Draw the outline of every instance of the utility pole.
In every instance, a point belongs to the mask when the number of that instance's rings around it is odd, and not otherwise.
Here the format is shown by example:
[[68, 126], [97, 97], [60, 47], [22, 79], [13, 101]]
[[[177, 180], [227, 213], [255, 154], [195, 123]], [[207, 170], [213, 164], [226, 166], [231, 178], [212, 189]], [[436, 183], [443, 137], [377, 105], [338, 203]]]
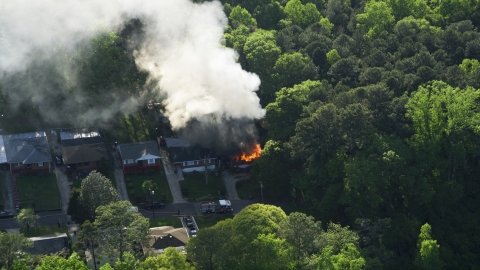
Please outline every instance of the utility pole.
[[261, 192], [262, 204], [264, 203], [263, 196], [263, 182], [262, 181], [258, 183], [260, 183]]
[[154, 199], [153, 201], [154, 195], [154, 190], [151, 190], [151, 195], [152, 199], [151, 197], [152, 203], [152, 209], [153, 219], [155, 219], [155, 213], [154, 209], [155, 211]]

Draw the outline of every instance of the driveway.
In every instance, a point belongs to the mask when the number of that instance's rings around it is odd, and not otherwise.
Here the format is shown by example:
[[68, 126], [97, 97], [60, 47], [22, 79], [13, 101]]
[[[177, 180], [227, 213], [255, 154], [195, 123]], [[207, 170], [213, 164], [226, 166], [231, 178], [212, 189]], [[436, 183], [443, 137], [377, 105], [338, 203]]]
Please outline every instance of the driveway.
[[[65, 213], [67, 212], [69, 198], [71, 190], [71, 186], [74, 183], [69, 182], [68, 178], [65, 171], [66, 170], [65, 165], [57, 166], [55, 160], [53, 160], [53, 166], [57, 181], [57, 184], [59, 189], [61, 200], [62, 211]], [[57, 134], [54, 130], [51, 130], [46, 133], [47, 135], [48, 141], [50, 145], [52, 156], [62, 156], [62, 148], [61, 144], [58, 139]]]
[[62, 212], [66, 214], [68, 207], [68, 202], [71, 190], [70, 184], [71, 185], [73, 185], [73, 183], [69, 182], [66, 174], [63, 170], [65, 169], [63, 165], [61, 166], [54, 165], [54, 169], [60, 194], [61, 200]]
[[114, 172], [114, 176], [116, 183], [118, 192], [121, 200], [129, 200], [125, 182], [124, 177], [122, 162], [121, 158], [118, 151], [116, 151], [112, 153], [115, 161]]
[[222, 179], [226, 188], [227, 192], [228, 199], [231, 200], [240, 200], [236, 188], [236, 182], [243, 180], [247, 180], [250, 179], [250, 175], [246, 173], [236, 174], [231, 175], [233, 174], [228, 173], [228, 171], [223, 171], [222, 175]]
[[170, 159], [167, 151], [165, 147], [160, 147], [159, 150], [161, 155], [165, 173], [168, 181], [169, 185], [173, 198], [173, 204], [187, 203], [187, 202], [183, 197], [180, 186], [178, 177], [175, 173]]
[[0, 181], [2, 186], [3, 200], [4, 210], [10, 212], [15, 212], [12, 186], [10, 176], [10, 172], [6, 170], [0, 170]]

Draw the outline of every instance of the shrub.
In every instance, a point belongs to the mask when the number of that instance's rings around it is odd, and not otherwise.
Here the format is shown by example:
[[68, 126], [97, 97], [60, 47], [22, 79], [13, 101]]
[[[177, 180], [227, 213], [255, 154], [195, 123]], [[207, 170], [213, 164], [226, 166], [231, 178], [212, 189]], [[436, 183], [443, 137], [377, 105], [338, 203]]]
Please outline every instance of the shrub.
[[128, 189], [129, 188], [130, 189], [134, 187], [134, 184], [130, 182], [127, 184]]
[[135, 191], [133, 190], [129, 190], [128, 194], [129, 192], [129, 196], [133, 197], [135, 195]]

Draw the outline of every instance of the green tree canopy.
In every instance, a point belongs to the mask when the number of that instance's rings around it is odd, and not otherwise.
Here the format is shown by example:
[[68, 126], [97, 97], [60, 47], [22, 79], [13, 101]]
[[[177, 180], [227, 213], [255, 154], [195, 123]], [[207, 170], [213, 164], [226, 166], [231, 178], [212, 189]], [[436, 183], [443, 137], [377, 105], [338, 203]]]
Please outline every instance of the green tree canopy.
[[357, 15], [358, 26], [366, 28], [366, 37], [373, 39], [380, 37], [385, 31], [389, 30], [395, 21], [395, 19], [392, 14], [392, 10], [386, 2], [380, 1], [368, 1], [365, 7], [364, 13]]
[[248, 27], [254, 27], [258, 26], [256, 20], [252, 16], [246, 9], [238, 5], [234, 7], [230, 13], [229, 18], [231, 25], [233, 25], [235, 29], [236, 28], [240, 25], [244, 25]]
[[176, 249], [172, 247], [164, 249], [164, 253], [153, 257], [149, 257], [143, 262], [141, 262], [138, 269], [141, 270], [152, 270], [156, 269], [169, 270], [193, 270], [195, 269], [190, 263], [186, 261], [186, 256], [182, 254]]
[[311, 2], [304, 5], [300, 0], [289, 0], [285, 6], [284, 10], [287, 17], [292, 21], [293, 25], [297, 25], [303, 28], [305, 28], [311, 24], [319, 22], [321, 18], [321, 15], [314, 3], [313, 5]]
[[82, 188], [80, 196], [80, 200], [83, 206], [87, 209], [89, 216], [90, 221], [95, 219], [95, 211], [99, 206], [106, 205], [110, 203], [115, 202], [119, 200], [119, 196], [117, 191], [112, 185], [111, 181], [100, 173], [92, 170], [86, 178], [82, 180], [81, 187]]
[[39, 217], [39, 216], [35, 214], [33, 209], [31, 208], [24, 208], [23, 210], [22, 208], [16, 217], [16, 221], [21, 225], [28, 228], [35, 225], [37, 221], [36, 221]]
[[421, 227], [417, 247], [418, 251], [417, 256], [415, 260], [415, 265], [421, 269], [443, 269], [443, 263], [441, 259], [439, 250], [440, 246], [437, 243], [437, 241], [432, 239], [431, 232], [431, 227], [427, 222]]
[[54, 255], [52, 256], [46, 256], [42, 261], [40, 265], [35, 269], [40, 270], [88, 270], [89, 268], [81, 261], [76, 253], [74, 253], [67, 259], [66, 259], [62, 257]]
[[126, 251], [131, 251], [140, 245], [147, 245], [150, 231], [149, 230], [149, 220], [141, 215], [141, 214], [131, 211], [132, 207], [131, 203], [127, 201], [118, 201], [106, 205], [98, 206], [96, 213], [96, 217], [94, 225], [104, 232], [101, 237], [103, 244], [102, 249], [105, 254], [111, 256], [117, 255], [123, 262], [123, 253]]
[[27, 238], [22, 234], [15, 234], [3, 232], [0, 232], [0, 269], [10, 269], [14, 266], [14, 262], [18, 259], [18, 252], [25, 249], [33, 246], [33, 242]]

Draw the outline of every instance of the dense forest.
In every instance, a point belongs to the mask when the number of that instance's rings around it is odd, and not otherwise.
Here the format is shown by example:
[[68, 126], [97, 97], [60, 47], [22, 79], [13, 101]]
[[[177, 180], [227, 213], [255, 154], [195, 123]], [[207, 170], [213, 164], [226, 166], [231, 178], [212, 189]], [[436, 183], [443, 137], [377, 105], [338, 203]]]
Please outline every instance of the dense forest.
[[[338, 223], [357, 234], [353, 245], [325, 251], [332, 256], [342, 256], [355, 249], [365, 261], [361, 266], [367, 269], [410, 269], [415, 267], [429, 269], [473, 269], [480, 266], [479, 235], [476, 231], [480, 224], [480, 147], [478, 143], [480, 136], [480, 0], [288, 0], [221, 0], [229, 22], [224, 37], [224, 45], [236, 49], [239, 62], [245, 70], [258, 74], [261, 84], [258, 95], [267, 112], [265, 118], [256, 123], [263, 148], [262, 158], [255, 161], [251, 172], [254, 181], [263, 181], [265, 195], [276, 198], [293, 197], [306, 209], [307, 214], [320, 221], [326, 232]], [[89, 95], [72, 103], [65, 103], [69, 98], [48, 90], [56, 88], [75, 89], [60, 70], [51, 67], [45, 61], [33, 62], [27, 72], [4, 78], [0, 85], [17, 85], [16, 81], [32, 80], [29, 71], [41, 69], [50, 78], [39, 91], [43, 94], [42, 107], [63, 105], [61, 122], [79, 126], [87, 122], [88, 114], [79, 117], [76, 108], [91, 108], [104, 104], [111, 104], [130, 96], [141, 97], [145, 102], [160, 97], [142, 96], [142, 89], [148, 87], [147, 74], [138, 70], [132, 56], [136, 39], [142, 38], [142, 20], [132, 20], [120, 31], [108, 31], [68, 56], [62, 51], [53, 61], [63, 63], [76, 73], [75, 82]], [[45, 116], [40, 113], [41, 107], [35, 98], [25, 99], [4, 92], [0, 97], [1, 122], [20, 129], [27, 124], [34, 126], [53, 126], [59, 122], [58, 115]], [[104, 117], [112, 120], [108, 129], [132, 129], [134, 135], [124, 140], [139, 140], [155, 135], [155, 125], [147, 120], [153, 112], [146, 108], [126, 116], [118, 112]], [[252, 240], [283, 246], [268, 229], [262, 239]], [[219, 230], [234, 230], [234, 220], [217, 225]], [[421, 264], [418, 258], [430, 253], [432, 264]], [[20, 110], [9, 111], [14, 100]]]
[[[245, 69], [260, 74], [262, 84], [258, 93], [267, 111], [265, 119], [259, 124], [264, 148], [262, 158], [255, 163], [252, 173], [255, 180], [263, 181], [267, 195], [280, 197], [292, 195], [303, 202], [309, 213], [326, 224], [330, 221], [350, 226], [361, 235], [375, 232], [380, 235], [379, 241], [360, 244], [367, 262], [375, 260], [384, 269], [411, 269], [418, 249], [416, 243], [420, 227], [427, 222], [431, 225], [433, 238], [438, 241], [440, 255], [447, 269], [465, 269], [480, 266], [477, 246], [480, 241], [476, 229], [480, 224], [480, 204], [478, 176], [480, 171], [479, 125], [480, 49], [480, 1], [425, 1], [421, 0], [347, 1], [343, 0], [237, 1], [224, 1], [225, 12], [229, 15], [229, 27], [225, 36], [226, 44], [239, 52], [238, 60]], [[364, 229], [358, 223], [359, 218], [377, 224], [374, 229]]]

